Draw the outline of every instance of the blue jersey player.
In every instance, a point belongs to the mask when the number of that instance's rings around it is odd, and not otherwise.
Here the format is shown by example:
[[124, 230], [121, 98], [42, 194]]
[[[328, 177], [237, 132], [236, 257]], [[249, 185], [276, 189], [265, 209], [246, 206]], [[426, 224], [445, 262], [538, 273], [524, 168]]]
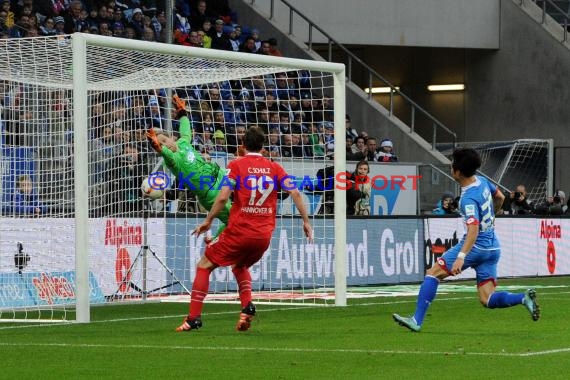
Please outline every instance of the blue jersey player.
[[505, 197], [498, 188], [484, 178], [476, 175], [476, 170], [481, 166], [481, 160], [477, 152], [470, 148], [463, 148], [453, 151], [451, 170], [451, 174], [461, 187], [461, 195], [459, 203], [460, 212], [466, 226], [466, 233], [459, 243], [445, 252], [427, 272], [419, 291], [415, 313], [410, 317], [403, 317], [397, 314], [393, 314], [394, 321], [415, 332], [420, 332], [428, 308], [435, 297], [439, 282], [447, 277], [459, 274], [467, 268], [475, 268], [479, 300], [484, 307], [491, 308], [504, 308], [519, 305], [524, 305], [535, 322], [540, 318], [540, 310], [536, 300], [536, 293], [534, 289], [530, 289], [523, 293], [496, 292], [497, 266], [500, 256], [500, 245], [494, 230], [495, 210], [500, 210]]

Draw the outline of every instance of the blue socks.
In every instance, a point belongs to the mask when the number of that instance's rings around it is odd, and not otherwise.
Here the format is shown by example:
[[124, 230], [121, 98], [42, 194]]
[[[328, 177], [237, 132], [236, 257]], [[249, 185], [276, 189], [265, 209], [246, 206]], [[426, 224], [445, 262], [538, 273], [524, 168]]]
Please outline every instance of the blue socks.
[[505, 308], [521, 304], [524, 298], [524, 293], [517, 294], [506, 292], [494, 292], [489, 298], [488, 302], [487, 307], [491, 309], [498, 308]]
[[437, 278], [430, 276], [426, 276], [420, 288], [417, 301], [417, 305], [415, 313], [414, 318], [417, 324], [421, 326], [428, 308], [435, 297], [439, 283], [439, 281]]

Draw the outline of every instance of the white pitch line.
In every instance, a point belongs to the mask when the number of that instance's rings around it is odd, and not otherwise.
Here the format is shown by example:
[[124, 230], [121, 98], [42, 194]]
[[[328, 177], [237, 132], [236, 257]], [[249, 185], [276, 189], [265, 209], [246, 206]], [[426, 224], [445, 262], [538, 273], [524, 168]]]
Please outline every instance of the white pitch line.
[[459, 350], [457, 351], [418, 351], [396, 350], [360, 349], [353, 349], [293, 348], [283, 347], [279, 348], [271, 347], [257, 347], [203, 346], [180, 346], [176, 345], [172, 346], [162, 345], [128, 345], [106, 344], [81, 344], [59, 343], [18, 343], [0, 342], [0, 346], [9, 347], [53, 347], [76, 348], [103, 348], [118, 349], [122, 350], [127, 349], [144, 349], [155, 350], [159, 349], [180, 350], [187, 350], [232, 351], [252, 351], [275, 352], [330, 353], [353, 354], [361, 354], [365, 353], [382, 354], [415, 355], [425, 355], [484, 356], [523, 357], [545, 355], [570, 352], [570, 348], [564, 348], [542, 351], [518, 353], [500, 352], [467, 352]]

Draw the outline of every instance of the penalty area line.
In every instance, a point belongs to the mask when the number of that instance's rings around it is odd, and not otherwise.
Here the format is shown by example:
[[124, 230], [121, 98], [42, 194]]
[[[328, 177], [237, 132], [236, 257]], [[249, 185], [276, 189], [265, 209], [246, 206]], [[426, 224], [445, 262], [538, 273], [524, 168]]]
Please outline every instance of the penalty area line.
[[290, 352], [313, 353], [364, 354], [362, 353], [372, 354], [417, 355], [465, 356], [518, 357], [541, 356], [570, 352], [570, 347], [540, 351], [519, 353], [513, 352], [466, 352], [461, 350], [455, 351], [420, 351], [398, 350], [364, 349], [351, 349], [341, 348], [337, 349], [315, 348], [265, 347], [242, 347], [214, 346], [148, 345], [95, 344], [55, 343], [20, 343], [0, 342], [0, 347], [33, 347], [88, 348], [101, 348], [118, 349], [122, 350], [127, 349], [147, 349], [154, 350], [158, 349], [165, 350], [193, 350], [224, 351], [265, 352], [286, 353]]

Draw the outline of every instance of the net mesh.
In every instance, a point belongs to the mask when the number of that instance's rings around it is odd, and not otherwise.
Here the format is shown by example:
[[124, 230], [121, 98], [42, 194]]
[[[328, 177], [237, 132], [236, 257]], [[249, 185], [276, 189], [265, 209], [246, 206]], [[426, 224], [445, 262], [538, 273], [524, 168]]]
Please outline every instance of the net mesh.
[[[95, 46], [87, 46], [88, 152], [73, 152], [72, 38], [39, 38], [0, 41], [0, 53], [7, 58], [0, 63], [3, 96], [1, 120], [2, 223], [0, 229], [0, 278], [4, 291], [0, 308], [0, 318], [69, 319], [74, 305], [74, 160], [79, 154], [88, 156], [89, 208], [89, 254], [91, 303], [102, 303], [119, 300], [157, 298], [176, 295], [186, 303], [198, 261], [205, 247], [203, 239], [189, 234], [207, 212], [147, 143], [145, 133], [151, 127], [163, 130], [178, 139], [181, 130], [169, 101], [174, 93], [186, 101], [192, 126], [192, 146], [208, 161], [216, 163], [222, 169], [237, 155], [246, 128], [256, 124], [265, 130], [268, 139], [263, 154], [281, 163], [301, 188], [318, 182], [317, 173], [332, 164], [331, 158], [334, 151], [332, 74], [326, 72], [261, 65]], [[315, 215], [315, 244], [308, 244], [303, 235], [301, 222], [290, 198], [279, 201], [278, 220], [271, 247], [262, 260], [251, 269], [255, 299], [285, 302], [311, 302], [334, 298], [332, 192], [310, 186], [302, 192], [310, 214]], [[230, 269], [220, 268], [212, 274], [209, 299], [237, 300], [236, 285]], [[140, 188], [143, 180], [154, 172], [165, 172], [172, 179], [163, 197], [156, 200], [143, 199]], [[32, 189], [27, 196], [17, 189], [26, 175]], [[14, 208], [17, 196], [28, 208]], [[21, 292], [15, 295], [6, 290], [14, 287]]]
[[[525, 185], [530, 200], [537, 202], [544, 200], [548, 194], [548, 177], [550, 170], [549, 166], [552, 159], [549, 155], [551, 140], [525, 139], [521, 140], [496, 142], [470, 142], [464, 144], [477, 150], [481, 154], [482, 164], [480, 171], [513, 192], [519, 184]], [[451, 154], [451, 149], [443, 153]]]

